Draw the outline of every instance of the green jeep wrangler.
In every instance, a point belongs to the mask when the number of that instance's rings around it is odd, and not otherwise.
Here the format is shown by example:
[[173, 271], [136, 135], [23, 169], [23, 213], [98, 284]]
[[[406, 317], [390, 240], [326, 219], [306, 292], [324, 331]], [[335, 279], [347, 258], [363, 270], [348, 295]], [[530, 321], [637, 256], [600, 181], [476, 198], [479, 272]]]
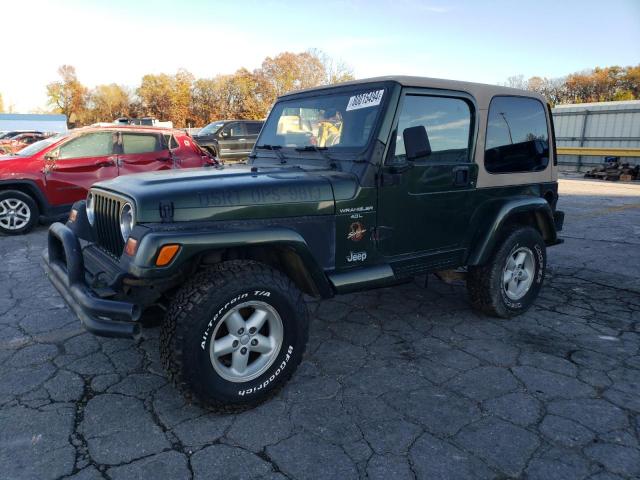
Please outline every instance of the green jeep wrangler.
[[277, 99], [246, 165], [136, 174], [95, 184], [85, 201], [75, 203], [66, 224], [56, 223], [50, 227], [45, 263], [50, 279], [88, 330], [98, 335], [135, 338], [141, 333], [141, 312], [160, 305], [166, 312], [161, 328], [161, 355], [170, 379], [189, 397], [215, 407], [258, 404], [285, 383], [301, 361], [308, 337], [308, 314], [303, 295], [327, 298], [343, 293], [395, 285], [420, 275], [454, 270], [465, 277], [472, 306], [485, 314], [506, 318], [526, 312], [538, 295], [545, 275], [547, 246], [556, 245], [564, 216], [557, 209], [557, 172], [553, 125], [549, 107], [539, 95], [510, 88], [415, 77], [381, 77], [292, 93]]

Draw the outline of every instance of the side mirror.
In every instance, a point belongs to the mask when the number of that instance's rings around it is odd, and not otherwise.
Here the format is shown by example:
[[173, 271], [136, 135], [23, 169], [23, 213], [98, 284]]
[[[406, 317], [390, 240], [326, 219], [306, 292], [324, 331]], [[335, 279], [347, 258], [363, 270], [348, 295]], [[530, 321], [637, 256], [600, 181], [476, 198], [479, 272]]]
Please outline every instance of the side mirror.
[[44, 159], [50, 161], [57, 160], [59, 156], [59, 150], [56, 149], [56, 150], [51, 151], [46, 154], [45, 153]]
[[432, 151], [426, 130], [424, 126], [421, 125], [404, 129], [403, 133], [403, 137], [407, 161], [415, 161], [416, 159], [430, 155]]
[[226, 138], [229, 137], [229, 132], [227, 131], [222, 131], [220, 134], [220, 135], [222, 138]]

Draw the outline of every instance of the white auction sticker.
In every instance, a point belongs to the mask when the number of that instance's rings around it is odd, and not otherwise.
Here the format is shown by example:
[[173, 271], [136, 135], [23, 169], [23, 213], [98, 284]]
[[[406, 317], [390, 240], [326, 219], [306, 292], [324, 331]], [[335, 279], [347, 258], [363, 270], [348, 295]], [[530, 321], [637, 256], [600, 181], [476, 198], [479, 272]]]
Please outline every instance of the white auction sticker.
[[382, 88], [381, 90], [367, 92], [356, 95], [350, 97], [346, 110], [347, 111], [355, 110], [380, 105], [383, 95], [384, 91]]

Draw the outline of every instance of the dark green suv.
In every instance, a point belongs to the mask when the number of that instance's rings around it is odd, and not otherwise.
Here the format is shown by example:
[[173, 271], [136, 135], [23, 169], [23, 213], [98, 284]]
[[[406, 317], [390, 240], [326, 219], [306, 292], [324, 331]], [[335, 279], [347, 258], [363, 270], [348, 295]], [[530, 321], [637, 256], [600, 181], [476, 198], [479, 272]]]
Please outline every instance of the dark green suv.
[[485, 314], [506, 318], [525, 312], [538, 295], [545, 275], [547, 246], [556, 245], [564, 216], [556, 210], [557, 194], [555, 141], [549, 108], [538, 94], [501, 87], [414, 77], [383, 77], [293, 93], [277, 99], [246, 165], [130, 175], [94, 185], [86, 200], [74, 204], [68, 223], [51, 225], [45, 263], [51, 280], [88, 330], [101, 336], [134, 337], [140, 334], [142, 311], [158, 305], [164, 309], [160, 351], [170, 379], [186, 393], [209, 405], [255, 404], [269, 396], [290, 377], [301, 360], [308, 337], [308, 316], [303, 295], [327, 298], [343, 293], [394, 285], [424, 274], [455, 272], [465, 277], [472, 306]]

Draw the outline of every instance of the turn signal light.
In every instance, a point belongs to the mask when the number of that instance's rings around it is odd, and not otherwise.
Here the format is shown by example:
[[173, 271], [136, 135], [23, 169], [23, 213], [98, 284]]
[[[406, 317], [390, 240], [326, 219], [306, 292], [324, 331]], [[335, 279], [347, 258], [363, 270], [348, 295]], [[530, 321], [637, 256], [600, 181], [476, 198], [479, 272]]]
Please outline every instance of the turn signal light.
[[156, 262], [156, 266], [166, 266], [172, 261], [179, 250], [180, 246], [176, 244], [169, 244], [163, 246], [160, 250], [157, 257]]
[[132, 237], [129, 237], [127, 241], [125, 249], [125, 253], [130, 256], [134, 256], [137, 250], [138, 246], [138, 240]]

